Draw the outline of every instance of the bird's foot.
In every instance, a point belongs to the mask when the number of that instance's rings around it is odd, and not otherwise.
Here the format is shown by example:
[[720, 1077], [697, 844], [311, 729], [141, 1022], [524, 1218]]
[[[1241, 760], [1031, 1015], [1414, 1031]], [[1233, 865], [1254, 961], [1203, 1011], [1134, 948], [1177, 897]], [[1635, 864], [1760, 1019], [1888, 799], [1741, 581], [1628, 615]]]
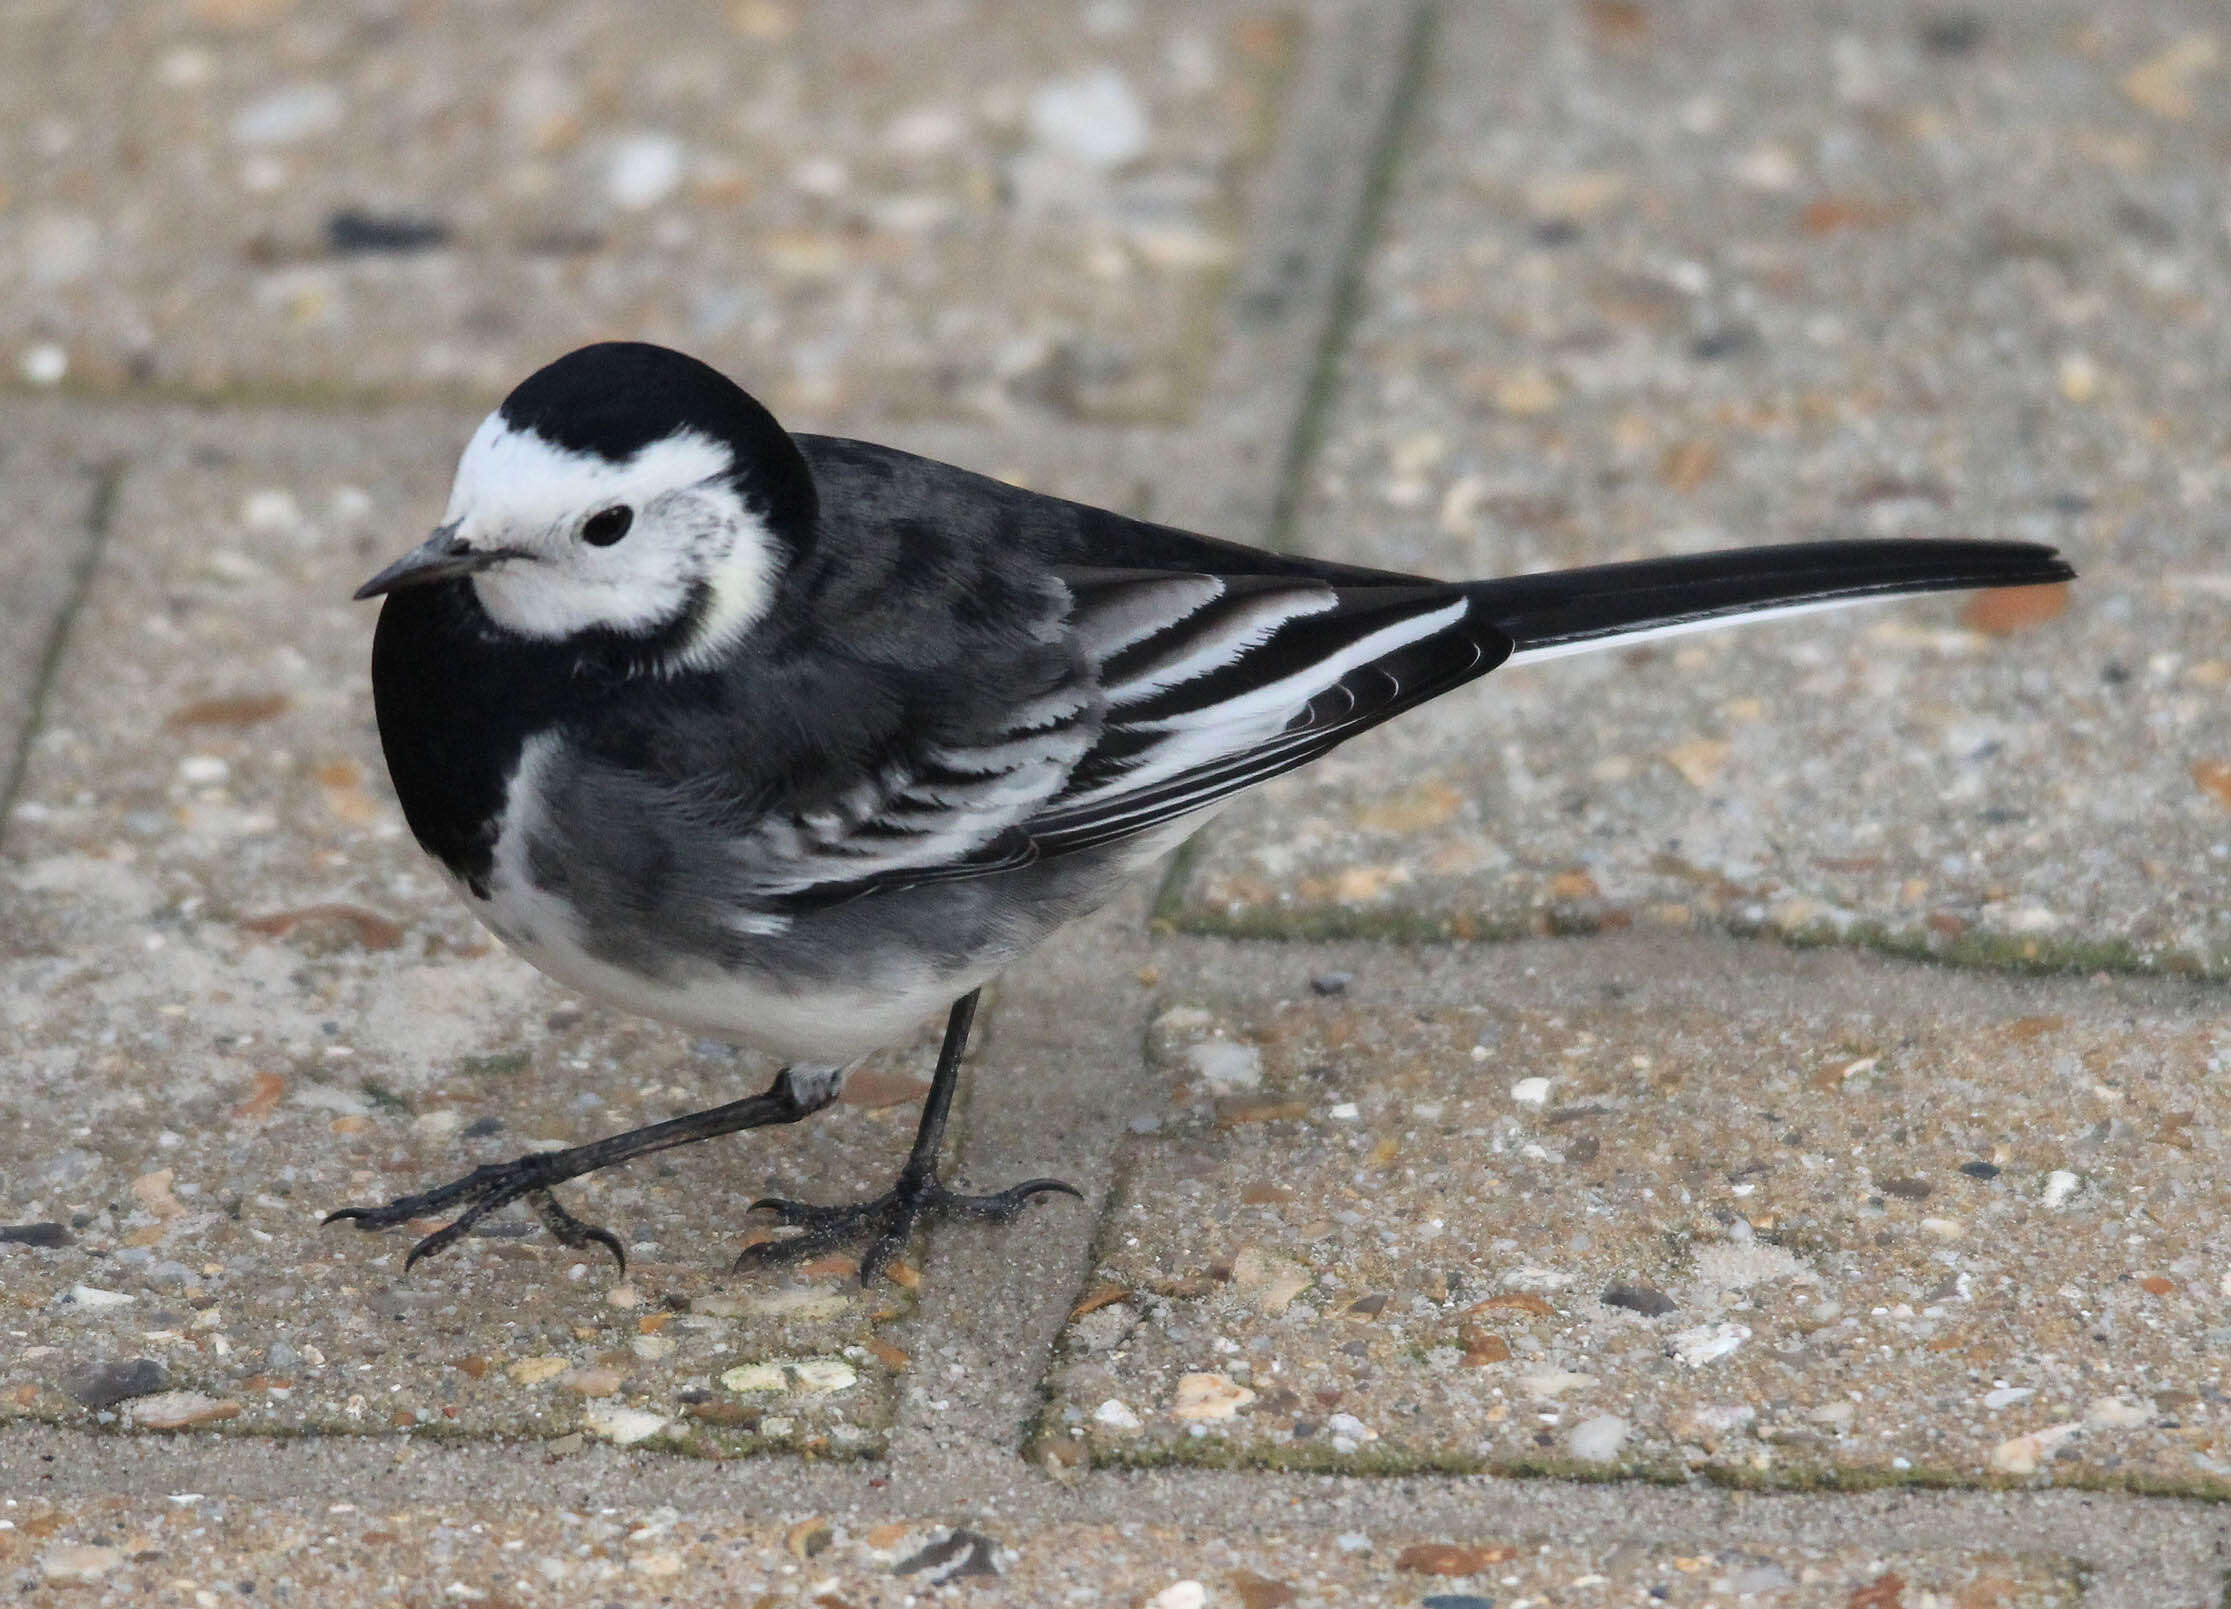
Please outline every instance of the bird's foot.
[[549, 1187], [558, 1178], [573, 1176], [551, 1165], [554, 1153], [533, 1153], [506, 1163], [484, 1165], [438, 1189], [398, 1198], [381, 1207], [349, 1207], [330, 1213], [322, 1222], [351, 1221], [364, 1231], [381, 1230], [441, 1213], [462, 1202], [468, 1205], [453, 1221], [420, 1239], [406, 1257], [405, 1273], [419, 1260], [439, 1254], [468, 1233], [484, 1216], [520, 1198], [528, 1201], [549, 1233], [562, 1244], [579, 1251], [595, 1244], [611, 1252], [624, 1275], [627, 1259], [618, 1238], [606, 1229], [575, 1218], [556, 1199]]
[[934, 1173], [908, 1171], [884, 1194], [867, 1202], [831, 1207], [780, 1199], [754, 1201], [752, 1210], [770, 1213], [783, 1225], [802, 1227], [798, 1236], [750, 1245], [737, 1258], [733, 1268], [739, 1272], [799, 1261], [873, 1236], [858, 1270], [863, 1287], [898, 1259], [919, 1224], [928, 1218], [955, 1217], [996, 1222], [1012, 1221], [1036, 1195], [1058, 1193], [1082, 1199], [1080, 1192], [1065, 1182], [1049, 1178], [1034, 1179], [990, 1195], [965, 1195], [948, 1190]]

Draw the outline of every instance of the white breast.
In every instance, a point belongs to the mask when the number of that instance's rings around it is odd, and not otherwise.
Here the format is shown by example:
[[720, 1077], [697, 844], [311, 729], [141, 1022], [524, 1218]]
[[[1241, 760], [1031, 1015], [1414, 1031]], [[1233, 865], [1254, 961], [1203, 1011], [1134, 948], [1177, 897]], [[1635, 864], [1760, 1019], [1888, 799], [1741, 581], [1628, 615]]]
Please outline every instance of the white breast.
[[509, 791], [485, 899], [458, 882], [458, 891], [475, 916], [511, 949], [556, 981], [619, 1008], [670, 1023], [698, 1034], [752, 1046], [800, 1063], [840, 1066], [911, 1035], [923, 1020], [943, 1012], [956, 998], [987, 980], [996, 967], [987, 965], [981, 976], [936, 976], [925, 966], [911, 975], [879, 974], [875, 990], [843, 987], [792, 987], [767, 972], [683, 964], [665, 978], [614, 965], [590, 952], [579, 913], [570, 903], [535, 885], [524, 866], [536, 800], [535, 773], [548, 756], [547, 740], [530, 741]]

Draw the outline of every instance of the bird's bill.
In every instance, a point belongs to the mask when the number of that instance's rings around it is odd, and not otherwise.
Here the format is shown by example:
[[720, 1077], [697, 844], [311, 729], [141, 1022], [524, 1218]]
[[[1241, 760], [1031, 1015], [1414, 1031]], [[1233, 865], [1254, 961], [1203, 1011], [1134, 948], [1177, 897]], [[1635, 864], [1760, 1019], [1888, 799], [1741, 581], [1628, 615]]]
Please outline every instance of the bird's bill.
[[501, 551], [473, 550], [458, 534], [454, 524], [437, 528], [427, 541], [375, 575], [356, 590], [352, 598], [361, 602], [402, 588], [439, 581], [483, 570], [509, 556]]

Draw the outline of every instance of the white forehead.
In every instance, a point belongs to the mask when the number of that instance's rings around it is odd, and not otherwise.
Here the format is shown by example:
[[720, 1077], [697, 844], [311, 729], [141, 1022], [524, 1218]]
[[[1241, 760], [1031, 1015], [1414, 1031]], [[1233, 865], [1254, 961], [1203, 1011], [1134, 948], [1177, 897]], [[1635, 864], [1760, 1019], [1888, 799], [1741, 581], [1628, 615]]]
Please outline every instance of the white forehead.
[[637, 506], [666, 492], [727, 475], [734, 468], [731, 450], [706, 436], [686, 431], [650, 444], [619, 463], [596, 454], [566, 450], [528, 429], [513, 427], [499, 412], [490, 414], [477, 429], [459, 460], [444, 523], [495, 518], [524, 533], [567, 522], [618, 502]]

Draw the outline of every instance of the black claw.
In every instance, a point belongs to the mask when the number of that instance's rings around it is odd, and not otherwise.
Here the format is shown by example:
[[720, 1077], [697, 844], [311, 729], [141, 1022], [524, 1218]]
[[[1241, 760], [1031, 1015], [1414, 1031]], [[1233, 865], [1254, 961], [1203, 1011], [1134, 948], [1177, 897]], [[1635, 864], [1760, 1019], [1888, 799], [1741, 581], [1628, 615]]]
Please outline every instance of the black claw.
[[782, 1225], [802, 1227], [803, 1233], [787, 1239], [764, 1241], [743, 1249], [731, 1268], [739, 1273], [803, 1260], [842, 1245], [873, 1237], [861, 1260], [860, 1283], [868, 1286], [902, 1253], [920, 1223], [943, 1215], [998, 1222], [1011, 1221], [1037, 1195], [1059, 1193], [1082, 1199], [1081, 1193], [1064, 1181], [1048, 1178], [1034, 1179], [995, 1194], [975, 1196], [955, 1193], [932, 1176], [904, 1176], [891, 1190], [870, 1201], [843, 1206], [824, 1206], [780, 1198], [763, 1198], [752, 1203], [751, 1211], [771, 1213]]
[[322, 1222], [351, 1221], [366, 1232], [388, 1228], [441, 1211], [461, 1201], [470, 1202], [454, 1220], [419, 1240], [406, 1256], [404, 1272], [450, 1248], [487, 1215], [523, 1197], [530, 1201], [547, 1230], [561, 1243], [577, 1250], [596, 1244], [610, 1251], [624, 1274], [627, 1260], [618, 1239], [605, 1230], [572, 1217], [550, 1192], [540, 1154], [505, 1164], [483, 1165], [462, 1178], [428, 1193], [398, 1198], [379, 1208], [349, 1207], [330, 1212]]
[[528, 1192], [528, 1199], [548, 1232], [562, 1244], [572, 1249], [585, 1250], [592, 1244], [602, 1246], [614, 1256], [620, 1274], [624, 1277], [627, 1267], [626, 1255], [620, 1241], [608, 1230], [574, 1217], [557, 1200], [550, 1190], [544, 1188]]

